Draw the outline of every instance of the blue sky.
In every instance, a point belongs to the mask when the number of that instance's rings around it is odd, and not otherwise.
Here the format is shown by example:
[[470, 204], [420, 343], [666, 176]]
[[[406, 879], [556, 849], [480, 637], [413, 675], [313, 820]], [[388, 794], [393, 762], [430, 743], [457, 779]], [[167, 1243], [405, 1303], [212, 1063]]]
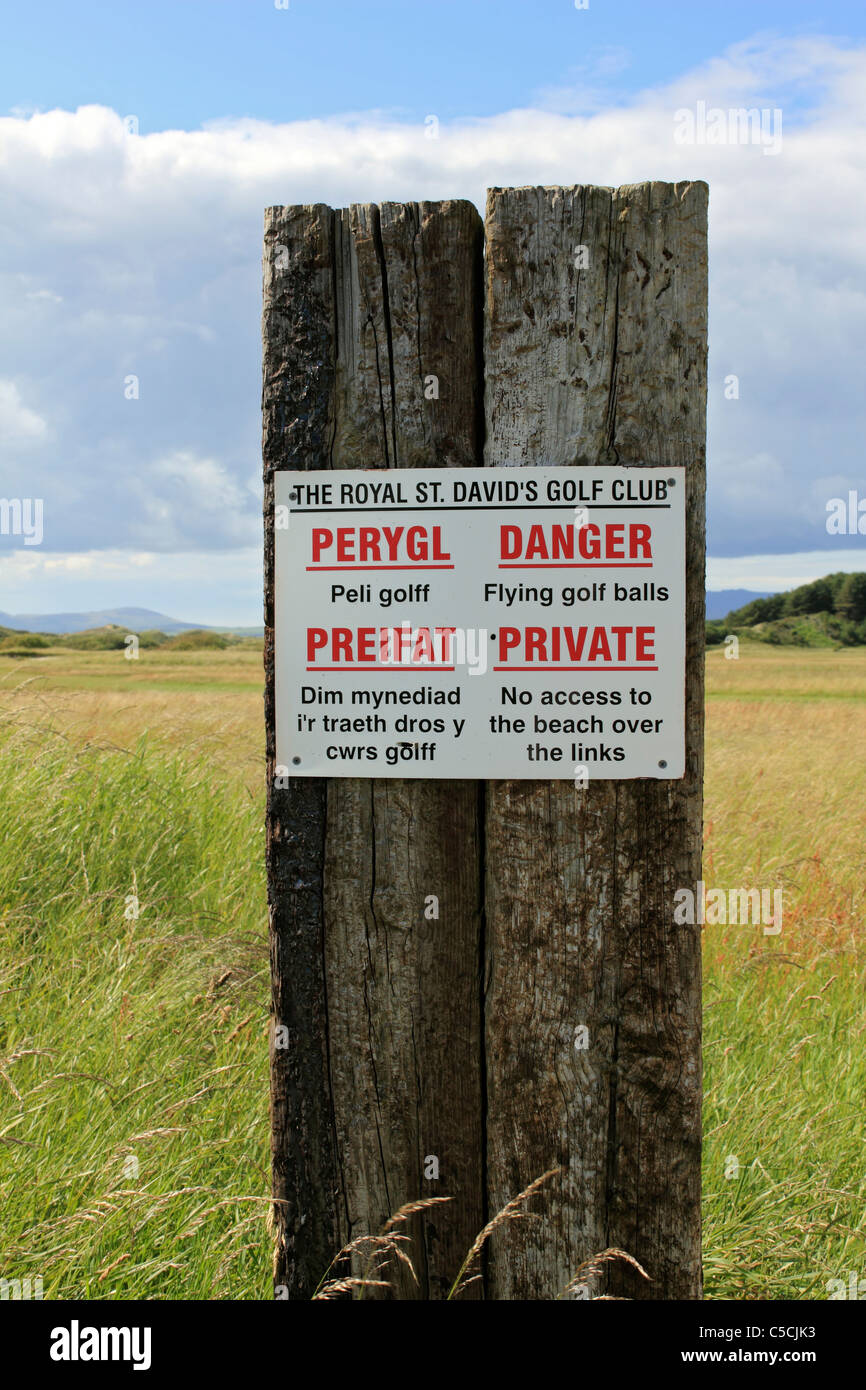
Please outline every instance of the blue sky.
[[[116, 1], [7, 7], [0, 62], [0, 496], [43, 496], [46, 534], [39, 548], [0, 534], [0, 611], [40, 612], [137, 604], [201, 622], [260, 622], [259, 342], [261, 214], [269, 203], [465, 196], [482, 205], [486, 185], [705, 177], [710, 184], [709, 581], [711, 587], [781, 588], [833, 569], [866, 568], [866, 536], [830, 537], [825, 526], [826, 500], [856, 487], [866, 497], [862, 442], [866, 421], [860, 366], [866, 342], [866, 6], [859, 4], [696, 3], [596, 0], [578, 11], [571, 0], [404, 0], [400, 3], [294, 0], [282, 11], [269, 0]], [[782, 108], [785, 140], [776, 158], [752, 147], [678, 147], [672, 138], [674, 112], [699, 102]], [[140, 377], [140, 399], [125, 400], [122, 381], [131, 372]], [[431, 113], [442, 123], [439, 141], [424, 139], [423, 121]], [[724, 396], [729, 373], [739, 376], [739, 399]], [[122, 120], [133, 115], [139, 132], [130, 138]]]
[[851, 39], [866, 37], [866, 6], [857, 1], [816, 5], [813, 0], [726, 0], [719, 4], [685, 0], [591, 0], [588, 9], [577, 11], [572, 0], [290, 0], [288, 10], [277, 10], [271, 0], [107, 0], [100, 3], [43, 0], [37, 4], [9, 6], [4, 16], [0, 87], [8, 107], [49, 109], [95, 102], [139, 117], [142, 132], [196, 128], [209, 119], [250, 117], [279, 122], [378, 109], [412, 122], [434, 110], [442, 119], [488, 115], [530, 105], [558, 90], [584, 85], [619, 97], [665, 81], [757, 33], [836, 36]]

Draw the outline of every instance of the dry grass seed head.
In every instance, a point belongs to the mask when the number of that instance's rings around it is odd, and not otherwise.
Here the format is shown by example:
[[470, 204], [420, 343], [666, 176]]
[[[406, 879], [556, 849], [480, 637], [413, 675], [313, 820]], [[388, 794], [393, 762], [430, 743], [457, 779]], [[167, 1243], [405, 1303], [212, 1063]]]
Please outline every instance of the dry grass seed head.
[[[562, 1291], [561, 1298], [603, 1272], [604, 1265], [613, 1261], [621, 1261], [630, 1265], [645, 1279], [650, 1280], [650, 1277], [637, 1260], [626, 1252], [617, 1248], [609, 1248], [594, 1255], [579, 1265], [574, 1275]], [[613, 1296], [603, 1295], [593, 1301], [611, 1300]]]
[[542, 1186], [547, 1180], [561, 1172], [561, 1168], [557, 1167], [547, 1171], [530, 1184], [495, 1215], [480, 1232], [469, 1251], [448, 1294], [450, 1300], [466, 1286], [465, 1276], [480, 1253], [485, 1243], [496, 1229], [507, 1222], [528, 1217], [536, 1219], [535, 1214], [519, 1210]]

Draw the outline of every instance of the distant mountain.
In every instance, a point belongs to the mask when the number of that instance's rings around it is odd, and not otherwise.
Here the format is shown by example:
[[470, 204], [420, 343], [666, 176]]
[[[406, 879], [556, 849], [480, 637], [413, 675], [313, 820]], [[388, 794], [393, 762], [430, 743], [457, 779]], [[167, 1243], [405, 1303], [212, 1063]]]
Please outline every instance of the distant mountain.
[[233, 627], [207, 625], [176, 620], [156, 611], [134, 606], [89, 612], [45, 614], [6, 614], [0, 611], [0, 626], [15, 630], [56, 634], [69, 634], [112, 625], [137, 633], [156, 628], [168, 635], [194, 629], [236, 633], [240, 635], [259, 635], [262, 631], [261, 627]]
[[706, 591], [706, 620], [723, 619], [728, 613], [741, 607], [755, 599], [770, 597], [769, 593], [742, 589], [732, 589], [717, 591]]
[[[88, 612], [44, 614], [7, 614], [0, 611], [0, 626], [14, 630], [60, 634], [68, 634], [111, 625], [120, 626], [133, 633], [156, 628], [168, 635], [195, 629], [231, 632], [240, 635], [262, 635], [262, 626], [237, 627], [208, 625], [177, 620], [154, 610], [134, 607], [123, 607], [114, 609]], [[710, 620], [725, 617], [729, 612], [742, 606], [753, 599], [767, 597], [767, 593], [739, 589], [706, 592], [706, 619]]]

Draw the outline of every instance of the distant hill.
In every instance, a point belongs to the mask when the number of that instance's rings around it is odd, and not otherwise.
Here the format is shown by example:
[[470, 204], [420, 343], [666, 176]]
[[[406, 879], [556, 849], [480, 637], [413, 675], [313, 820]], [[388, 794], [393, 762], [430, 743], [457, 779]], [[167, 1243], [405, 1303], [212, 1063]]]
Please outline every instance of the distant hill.
[[158, 630], [169, 635], [191, 630], [222, 632], [254, 636], [263, 635], [262, 626], [244, 627], [214, 626], [176, 620], [156, 611], [134, 607], [123, 607], [114, 609], [89, 612], [44, 614], [7, 614], [0, 611], [0, 627], [14, 630], [55, 634], [68, 634], [109, 627], [122, 627], [126, 632], [137, 633], [148, 630]]
[[834, 648], [866, 645], [866, 573], [838, 572], [788, 591], [750, 599], [747, 603], [706, 624], [706, 641], [709, 646], [719, 645], [729, 633], [776, 645]]
[[[236, 627], [209, 625], [177, 620], [156, 611], [143, 608], [123, 607], [106, 610], [44, 614], [9, 614], [0, 612], [0, 626], [14, 630], [55, 634], [69, 634], [110, 626], [122, 627], [128, 632], [140, 632], [146, 630], [159, 630], [169, 635], [191, 630], [208, 630], [255, 636], [264, 635], [262, 626]], [[709, 591], [706, 596], [706, 620], [722, 618], [729, 612], [757, 598], [765, 598], [768, 594], [742, 589]]]
[[[106, 624], [98, 627], [71, 633], [32, 633], [0, 625], [0, 657], [20, 658], [41, 656], [62, 649], [81, 651], [123, 651], [129, 642], [131, 625]], [[258, 646], [260, 639], [257, 635], [242, 631], [224, 631], [213, 629], [189, 628], [170, 634], [158, 629], [139, 628], [135, 633], [141, 650], [160, 648], [164, 651], [204, 651], [240, 647]]]
[[723, 618], [730, 612], [741, 607], [755, 599], [767, 598], [771, 595], [767, 592], [761, 592], [742, 589], [728, 589], [717, 591], [706, 591], [706, 620], [711, 620]]

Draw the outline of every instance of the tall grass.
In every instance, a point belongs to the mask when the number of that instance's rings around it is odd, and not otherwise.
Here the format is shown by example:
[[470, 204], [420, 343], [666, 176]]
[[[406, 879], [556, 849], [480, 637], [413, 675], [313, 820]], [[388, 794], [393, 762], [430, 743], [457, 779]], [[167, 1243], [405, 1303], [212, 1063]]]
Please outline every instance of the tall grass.
[[265, 1227], [268, 1189], [266, 991], [267, 964], [260, 804], [243, 790], [140, 741], [132, 752], [75, 746], [59, 734], [19, 726], [0, 732], [0, 785], [4, 830], [0, 854], [1, 986], [0, 1070], [0, 1277], [42, 1277], [45, 1297], [251, 1298], [268, 1295], [269, 1243]]
[[[125, 661], [118, 654], [65, 653], [25, 664], [0, 663], [0, 815], [0, 1278], [43, 1278], [45, 1297], [269, 1298], [272, 1243], [268, 1235], [267, 972], [260, 748], [260, 656], [229, 652]], [[864, 919], [866, 912], [866, 659], [859, 653], [792, 653], [742, 644], [738, 663], [710, 656], [704, 879], [710, 887], [783, 887], [782, 935], [765, 938], [758, 926], [705, 928], [705, 1267], [708, 1298], [826, 1298], [829, 1279], [866, 1278]]]
[[[710, 656], [704, 879], [709, 887], [782, 887], [784, 909], [781, 934], [766, 937], [759, 926], [707, 926], [704, 935], [705, 992], [704, 1231], [706, 1293], [709, 1298], [827, 1299], [830, 1279], [866, 1278], [866, 1124], [866, 1037], [864, 923], [866, 916], [866, 745], [866, 664], [861, 653], [761, 653], [743, 646], [738, 663]], [[752, 698], [714, 700], [717, 691], [734, 697], [738, 690]]]

